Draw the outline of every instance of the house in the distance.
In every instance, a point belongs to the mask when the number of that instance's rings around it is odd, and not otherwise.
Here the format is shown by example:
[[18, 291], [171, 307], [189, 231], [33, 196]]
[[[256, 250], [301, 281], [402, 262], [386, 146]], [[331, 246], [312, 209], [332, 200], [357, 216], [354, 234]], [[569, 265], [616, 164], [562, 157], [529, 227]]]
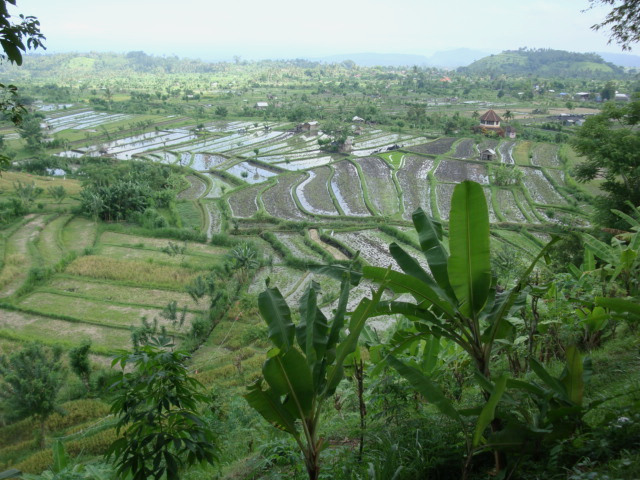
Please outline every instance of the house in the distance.
[[319, 123], [316, 121], [309, 121], [311, 122], [306, 122], [299, 125], [299, 130], [302, 131], [306, 131], [308, 132], [313, 131], [317, 131], [319, 128]]
[[257, 102], [254, 107], [256, 109], [260, 110], [264, 110], [268, 108], [268, 102]]
[[500, 123], [502, 120], [493, 110], [489, 110], [480, 117], [480, 126], [485, 128], [492, 129], [500, 129]]
[[505, 136], [509, 138], [514, 139], [516, 138], [516, 133], [515, 129], [511, 126], [510, 125], [505, 127]]

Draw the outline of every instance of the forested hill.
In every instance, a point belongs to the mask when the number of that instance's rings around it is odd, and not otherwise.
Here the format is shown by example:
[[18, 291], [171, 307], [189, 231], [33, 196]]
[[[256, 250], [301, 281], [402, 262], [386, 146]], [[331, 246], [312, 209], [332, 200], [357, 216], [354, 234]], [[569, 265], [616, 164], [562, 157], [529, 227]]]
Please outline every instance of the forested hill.
[[[231, 62], [205, 62], [197, 59], [181, 58], [174, 56], [161, 56], [149, 55], [141, 51], [132, 51], [125, 54], [100, 52], [76, 53], [38, 54], [25, 55], [23, 65], [18, 67], [7, 62], [0, 64], [0, 73], [21, 76], [37, 77], [42, 76], [48, 77], [55, 76], [60, 77], [75, 76], [80, 78], [97, 74], [106, 74], [110, 75], [127, 74], [134, 72], [160, 74], [185, 73], [214, 73], [228, 70], [230, 65], [237, 64], [244, 65], [248, 62], [238, 58]], [[290, 66], [295, 66], [305, 68], [313, 68], [320, 63], [302, 59], [290, 60], [264, 60], [253, 63], [276, 68]]]
[[604, 61], [600, 55], [593, 53], [579, 53], [548, 49], [524, 49], [508, 50], [496, 55], [490, 55], [474, 62], [468, 66], [459, 68], [459, 72], [477, 74], [533, 75], [547, 77], [570, 77], [575, 78], [580, 77], [607, 78], [620, 76], [624, 74], [624, 69], [611, 63]]

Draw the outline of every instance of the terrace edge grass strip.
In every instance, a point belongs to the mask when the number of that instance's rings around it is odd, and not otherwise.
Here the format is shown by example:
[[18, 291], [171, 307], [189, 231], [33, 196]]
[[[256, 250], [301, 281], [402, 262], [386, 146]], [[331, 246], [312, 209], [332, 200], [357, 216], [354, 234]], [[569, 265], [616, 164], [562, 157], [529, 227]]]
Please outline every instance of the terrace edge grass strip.
[[380, 231], [404, 244], [408, 245], [419, 251], [422, 251], [421, 245], [408, 235], [402, 231], [393, 226], [389, 225], [381, 225], [377, 227]]
[[367, 209], [372, 216], [382, 216], [382, 212], [378, 212], [369, 197], [369, 192], [368, 187], [364, 173], [359, 163], [350, 157], [347, 161], [351, 163], [355, 167], [357, 174], [359, 178], [360, 185], [362, 190], [364, 203]]
[[[112, 324], [102, 322], [88, 319], [82, 319], [62, 314], [48, 313], [44, 313], [40, 311], [12, 303], [0, 302], [0, 309], [10, 310], [37, 316], [39, 317], [56, 319], [72, 323], [76, 323], [93, 325], [105, 328], [109, 328], [119, 330], [124, 330], [131, 331], [131, 326]], [[176, 336], [180, 336], [176, 332]]]
[[[251, 186], [249, 183], [233, 175], [226, 170], [209, 169], [208, 173], [212, 174], [236, 187], [240, 187]], [[228, 162], [233, 159], [229, 158]], [[233, 191], [234, 189], [230, 190]]]
[[17, 219], [12, 223], [10, 223], [8, 227], [3, 229], [0, 233], [0, 273], [4, 267], [6, 259], [6, 249], [9, 238], [18, 230], [26, 224], [30, 220], [25, 217], [20, 217], [22, 218]]
[[[13, 330], [0, 328], [0, 338], [10, 341], [22, 344], [30, 343], [34, 341], [34, 338], [30, 335], [23, 335]], [[40, 337], [37, 341], [45, 346], [54, 347], [59, 347], [65, 350], [69, 350], [78, 346], [79, 345], [68, 340], [59, 339], [53, 340], [46, 337]], [[105, 356], [109, 357], [113, 356], [117, 351], [96, 345], [92, 345], [91, 349], [91, 353], [100, 356]]]
[[335, 174], [335, 170], [331, 164], [326, 166], [330, 169], [330, 173], [327, 179], [327, 185], [326, 185], [328, 193], [337, 212], [338, 212], [338, 216], [343, 216], [344, 218], [345, 214], [339, 203], [339, 202], [332, 188], [331, 183], [332, 185], [332, 180]]
[[527, 249], [520, 245], [514, 242], [510, 239], [505, 237], [506, 236], [501, 235], [500, 229], [491, 229], [491, 236], [498, 238], [499, 241], [508, 245], [514, 248], [523, 253], [526, 257], [531, 259], [535, 258], [535, 255], [530, 253]]
[[436, 166], [428, 172], [427, 176], [429, 187], [430, 202], [431, 214], [433, 218], [441, 222], [443, 221], [440, 215], [438, 206], [437, 197], [437, 191], [436, 193], [438, 183], [435, 177], [434, 173]]
[[202, 203], [202, 199], [207, 197], [213, 186], [213, 183], [209, 177], [198, 172], [194, 170], [193, 173], [199, 178], [204, 181], [206, 186], [205, 191], [198, 199], [194, 200], [194, 202], [200, 211], [201, 219], [200, 226], [201, 224], [201, 233], [208, 234], [210, 227], [210, 218], [206, 211], [205, 207]]
[[[522, 187], [516, 186], [514, 187], [510, 187], [510, 189], [516, 205], [523, 215], [527, 222], [532, 224], [537, 222], [533, 219], [529, 213], [524, 207], [520, 201], [517, 194], [518, 191], [522, 191]], [[526, 201], [526, 196], [525, 199]]]
[[534, 243], [539, 246], [540, 250], [541, 249], [545, 246], [545, 242], [544, 242], [540, 239], [534, 235], [532, 235], [529, 231], [525, 229], [522, 229], [518, 232], [530, 240]]
[[36, 245], [39, 254], [43, 261], [43, 265], [58, 263], [57, 260], [51, 261], [47, 261], [44, 254], [43, 251], [45, 248], [43, 244], [45, 236], [44, 234], [49, 233], [47, 229], [50, 227], [59, 220], [64, 220], [63, 225], [55, 225], [55, 229], [52, 236], [53, 246], [59, 250], [58, 258], [63, 256], [64, 248], [61, 244], [62, 229], [68, 222], [72, 215], [68, 215], [65, 220], [65, 214], [59, 213], [52, 220], [45, 225], [40, 234], [36, 240]]
[[[65, 291], [47, 287], [41, 287], [33, 290], [31, 293], [46, 293], [66, 297], [84, 299], [89, 300], [93, 302], [127, 307], [131, 306], [134, 307], [162, 310], [162, 306], [157, 305], [128, 302], [124, 302], [116, 300], [107, 300], [102, 298]], [[186, 309], [187, 312], [195, 314], [201, 314], [202, 310]]]
[[264, 187], [259, 189], [256, 195], [257, 212], [251, 217], [256, 217], [262, 215], [269, 217], [276, 218], [271, 216], [268, 212], [266, 208], [262, 199], [262, 194], [271, 188], [274, 188], [279, 182], [277, 177], [270, 177], [265, 183]]
[[207, 196], [207, 195], [210, 191], [212, 187], [212, 182], [209, 177], [195, 170], [191, 170], [189, 173], [192, 175], [197, 177], [205, 183], [205, 189], [204, 193], [198, 198], [203, 198]]
[[524, 166], [532, 166], [529, 158], [529, 154], [531, 150], [532, 145], [532, 141], [523, 141], [517, 143], [513, 150], [513, 154], [512, 154], [515, 165]]
[[66, 279], [87, 283], [94, 283], [106, 285], [111, 285], [125, 287], [132, 287], [146, 289], [160, 290], [175, 293], [185, 293], [184, 288], [177, 288], [173, 289], [166, 286], [154, 286], [140, 285], [139, 283], [113, 280], [101, 278], [88, 277], [80, 275], [76, 275], [62, 272], [56, 274], [51, 277], [53, 279], [57, 278]]
[[533, 199], [530, 194], [530, 193], [524, 184], [521, 185], [521, 190], [524, 196], [530, 207], [532, 212], [539, 222], [543, 223], [547, 223], [549, 221], [541, 215], [537, 210], [538, 206], [548, 207], [545, 205], [537, 204]]
[[98, 244], [98, 239], [103, 232], [108, 231], [119, 233], [129, 234], [146, 237], [198, 242], [196, 243], [207, 244], [206, 236], [200, 232], [196, 232], [192, 230], [172, 227], [168, 227], [152, 229], [131, 225], [127, 225], [120, 223], [100, 223], [94, 246]]
[[329, 252], [311, 238], [309, 230], [305, 228], [303, 236], [303, 244], [316, 253], [328, 264], [332, 264], [339, 262]]
[[304, 208], [297, 195], [296, 191], [299, 185], [308, 179], [310, 176], [307, 171], [303, 171], [298, 172], [304, 174], [297, 181], [292, 184], [290, 188], [290, 193], [291, 197], [297, 208], [304, 214], [314, 219], [318, 218], [314, 213], [310, 212]]
[[491, 205], [497, 218], [499, 222], [508, 222], [504, 216], [496, 194], [494, 189], [498, 188], [490, 184], [488, 189], [490, 196]]
[[[324, 231], [320, 233], [319, 238], [325, 243], [336, 248], [341, 251], [344, 255], [350, 259], [355, 259], [356, 253], [352, 248], [331, 235], [327, 235]], [[362, 261], [359, 257], [357, 261], [361, 264]], [[353, 231], [350, 229], [345, 229], [345, 231]]]
[[280, 241], [274, 233], [269, 231], [264, 231], [259, 236], [270, 244], [273, 249], [283, 257], [284, 263], [285, 265], [296, 269], [305, 270], [310, 266], [317, 266], [320, 264], [313, 262], [304, 260], [294, 256], [288, 247], [284, 243]]
[[293, 283], [293, 285], [289, 288], [287, 292], [283, 292], [283, 295], [285, 299], [286, 299], [295, 293], [307, 279], [311, 273], [311, 272], [307, 270], [305, 271], [304, 271], [302, 275], [300, 275], [297, 281]]
[[404, 192], [397, 177], [397, 173], [402, 167], [404, 160], [405, 156], [404, 153], [401, 159], [400, 164], [397, 169], [390, 165], [386, 162], [390, 167], [391, 171], [391, 177], [395, 187], [397, 193], [398, 207], [398, 214], [400, 218], [403, 218], [405, 212], [404, 199]]
[[[556, 180], [553, 176], [548, 173], [548, 167], [540, 167], [540, 169], [547, 180], [552, 186], [557, 193], [569, 204], [575, 206], [577, 202], [576, 200], [570, 192], [568, 192], [567, 188], [558, 184]], [[554, 170], [559, 170], [558, 168]]]

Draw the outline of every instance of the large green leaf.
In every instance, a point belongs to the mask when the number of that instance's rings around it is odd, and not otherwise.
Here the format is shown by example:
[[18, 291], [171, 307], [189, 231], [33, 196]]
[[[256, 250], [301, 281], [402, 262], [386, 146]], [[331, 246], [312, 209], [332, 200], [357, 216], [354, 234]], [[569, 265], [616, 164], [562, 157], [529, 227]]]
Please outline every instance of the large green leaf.
[[639, 221], [631, 216], [621, 211], [616, 209], [612, 209], [611, 212], [623, 219], [626, 220], [630, 227], [636, 226], [640, 226], [640, 221]]
[[613, 265], [616, 263], [617, 259], [613, 248], [601, 241], [586, 233], [583, 233], [582, 236], [583, 241], [594, 254], [601, 259], [607, 263]]
[[[431, 276], [426, 272], [424, 270], [417, 261], [403, 250], [396, 242], [390, 244], [389, 249], [390, 253], [404, 272], [405, 273], [416, 278], [429, 285], [435, 291], [440, 290], [438, 285]], [[438, 293], [442, 296], [441, 292]]]
[[383, 283], [374, 294], [372, 299], [363, 298], [358, 305], [352, 314], [349, 325], [349, 333], [345, 339], [339, 344], [336, 350], [336, 358], [335, 363], [332, 367], [328, 369], [326, 386], [323, 394], [325, 397], [333, 394], [344, 374], [344, 362], [347, 356], [355, 351], [359, 337], [365, 325], [366, 320], [370, 318], [374, 313], [383, 291], [385, 287]]
[[535, 358], [530, 358], [530, 364], [531, 368], [534, 372], [552, 391], [556, 393], [557, 396], [566, 401], [568, 400], [567, 392], [565, 387], [560, 380], [554, 377], [547, 371], [543, 365], [538, 362]]
[[274, 393], [279, 396], [287, 395], [290, 404], [288, 410], [298, 418], [303, 419], [308, 417], [312, 409], [314, 393], [311, 371], [303, 355], [296, 348], [291, 348], [288, 352], [278, 354], [268, 359], [263, 366], [263, 374], [265, 379]]
[[520, 303], [518, 300], [523, 294], [522, 290], [527, 285], [528, 279], [535, 266], [540, 259], [546, 255], [549, 250], [555, 243], [559, 241], [560, 237], [553, 237], [541, 250], [528, 267], [521, 275], [517, 285], [510, 290], [496, 297], [491, 313], [487, 318], [492, 327], [488, 334], [488, 340], [485, 348], [489, 348], [499, 329], [504, 318], [511, 313], [513, 309], [517, 309]]
[[583, 270], [584, 271], [590, 271], [595, 270], [596, 266], [594, 254], [593, 253], [589, 248], [585, 247], [584, 255]]
[[473, 445], [474, 447], [479, 445], [483, 437], [483, 433], [486, 428], [495, 418], [495, 410], [497, 405], [505, 391], [507, 383], [507, 377], [503, 375], [496, 382], [488, 401], [483, 408], [478, 418], [475, 429], [473, 439]]
[[640, 303], [636, 300], [629, 300], [620, 298], [616, 298], [596, 297], [595, 300], [596, 305], [604, 307], [614, 311], [618, 313], [623, 313], [630, 314], [634, 316], [640, 316]]
[[414, 277], [402, 273], [379, 267], [365, 267], [363, 270], [363, 276], [379, 284], [386, 280], [387, 287], [397, 293], [409, 293], [419, 302], [426, 302], [437, 307], [443, 312], [452, 318], [454, 315], [454, 308], [450, 303], [443, 299], [427, 284]]
[[417, 369], [406, 365], [394, 357], [389, 356], [386, 361], [402, 376], [429, 402], [433, 404], [439, 411], [450, 418], [459, 422], [464, 425], [460, 415], [451, 402], [444, 394], [438, 386], [425, 375]]
[[299, 346], [304, 351], [308, 365], [313, 369], [316, 361], [323, 358], [326, 348], [328, 340], [328, 326], [327, 319], [317, 306], [317, 297], [320, 287], [318, 283], [311, 281], [300, 301], [300, 321], [296, 327], [296, 335]]
[[333, 265], [310, 265], [308, 269], [316, 273], [329, 276], [337, 280], [342, 281], [343, 278], [348, 278], [352, 286], [357, 286], [362, 276], [360, 272], [353, 270], [353, 266]]
[[[335, 350], [335, 347], [339, 340], [340, 333], [344, 325], [344, 320], [348, 303], [349, 292], [350, 288], [350, 273], [343, 273], [341, 280], [341, 287], [338, 305], [333, 318], [331, 324], [327, 346], [327, 349]], [[331, 358], [329, 364], [334, 360]]]
[[569, 346], [566, 351], [566, 366], [562, 376], [561, 381], [565, 388], [570, 401], [576, 405], [581, 406], [582, 404], [584, 390], [583, 367], [582, 357], [578, 350], [575, 346]]
[[483, 190], [479, 184], [469, 181], [464, 181], [455, 187], [451, 202], [450, 221], [450, 236], [449, 240], [450, 254], [448, 262], [448, 275], [450, 283], [459, 303], [458, 307], [465, 316], [474, 316], [480, 312], [486, 303], [491, 283], [491, 272], [488, 210]]
[[247, 392], [244, 396], [248, 403], [269, 422], [277, 428], [296, 436], [298, 435], [295, 425], [295, 419], [282, 404], [279, 396], [274, 393], [271, 389], [263, 390], [260, 380], [249, 386]]
[[295, 327], [291, 319], [291, 315], [290, 310], [285, 300], [277, 288], [268, 288], [259, 295], [258, 304], [261, 315], [268, 325], [268, 336], [273, 343], [282, 351], [287, 351], [292, 346], [295, 332]]
[[420, 207], [413, 213], [412, 218], [414, 225], [419, 237], [419, 243], [427, 261], [432, 274], [438, 284], [446, 291], [450, 291], [450, 286], [447, 268], [448, 254], [440, 240], [442, 236], [441, 226], [434, 223], [432, 219], [426, 215]]

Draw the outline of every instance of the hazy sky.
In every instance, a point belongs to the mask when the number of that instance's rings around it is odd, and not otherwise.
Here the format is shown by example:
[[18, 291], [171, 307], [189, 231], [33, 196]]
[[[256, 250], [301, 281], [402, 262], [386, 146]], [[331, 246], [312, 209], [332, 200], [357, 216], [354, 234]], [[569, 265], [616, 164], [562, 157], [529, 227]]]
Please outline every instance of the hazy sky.
[[589, 27], [604, 18], [607, 8], [598, 8], [582, 12], [590, 6], [588, 0], [321, 0], [259, 0], [18, 0], [17, 12], [39, 17], [49, 52], [86, 51], [103, 51], [124, 52], [139, 50], [154, 54], [173, 54], [206, 60], [229, 59], [236, 54], [248, 59], [308, 57], [363, 52], [421, 54], [428, 55], [436, 51], [463, 47], [492, 51], [523, 47], [550, 48], [584, 52], [602, 51], [621, 52], [617, 44], [607, 45], [608, 37], [605, 32], [593, 32]]

